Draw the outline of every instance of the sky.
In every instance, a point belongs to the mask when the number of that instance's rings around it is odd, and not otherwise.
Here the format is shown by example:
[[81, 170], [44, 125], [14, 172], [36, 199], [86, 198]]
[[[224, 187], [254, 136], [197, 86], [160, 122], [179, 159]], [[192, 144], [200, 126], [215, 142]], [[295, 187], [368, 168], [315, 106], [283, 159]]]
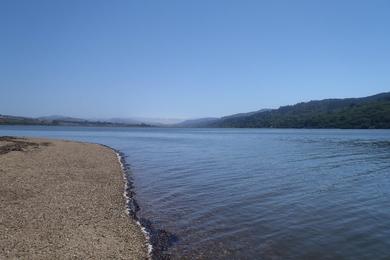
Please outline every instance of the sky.
[[88, 118], [129, 117], [190, 118], [220, 116], [327, 98], [359, 97], [390, 91], [390, 0], [322, 0], [271, 0], [267, 1], [255, 0], [154, 0], [114, 0], [110, 1], [90, 0], [0, 0], [0, 114], [27, 116], [64, 115]]

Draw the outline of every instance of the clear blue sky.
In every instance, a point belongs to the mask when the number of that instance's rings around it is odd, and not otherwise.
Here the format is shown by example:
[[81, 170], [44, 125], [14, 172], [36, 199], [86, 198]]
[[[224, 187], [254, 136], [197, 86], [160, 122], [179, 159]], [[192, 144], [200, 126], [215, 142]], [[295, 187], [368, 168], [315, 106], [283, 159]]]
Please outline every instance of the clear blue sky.
[[0, 114], [35, 116], [55, 114], [85, 117], [141, 116], [150, 117], [190, 118], [208, 116], [219, 116], [268, 108], [305, 101], [333, 97], [359, 97], [390, 90], [390, 0], [345, 1], [339, 0], [308, 1], [290, 0], [249, 1], [243, 0], [166, 0], [156, 1], [140, 0], [136, 1], [60, 0], [1, 0], [0, 8]]

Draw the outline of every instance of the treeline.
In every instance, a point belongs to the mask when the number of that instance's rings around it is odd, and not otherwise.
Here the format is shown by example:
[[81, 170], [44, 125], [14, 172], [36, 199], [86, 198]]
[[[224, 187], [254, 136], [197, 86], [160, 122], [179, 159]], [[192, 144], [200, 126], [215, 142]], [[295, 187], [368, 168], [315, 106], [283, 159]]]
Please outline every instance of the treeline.
[[319, 101], [314, 101], [288, 106], [281, 107], [278, 109], [261, 112], [243, 116], [230, 118], [224, 118], [203, 126], [208, 127], [222, 127], [245, 128], [334, 128], [365, 129], [374, 128], [381, 129], [390, 128], [390, 93], [383, 93], [377, 95], [364, 98], [334, 99], [330, 99]]
[[142, 123], [138, 124], [134, 124], [116, 123], [100, 121], [78, 120], [42, 120], [34, 118], [20, 117], [8, 116], [0, 115], [0, 125], [32, 125], [55, 126], [80, 126], [113, 127], [151, 127], [151, 125], [146, 124]]

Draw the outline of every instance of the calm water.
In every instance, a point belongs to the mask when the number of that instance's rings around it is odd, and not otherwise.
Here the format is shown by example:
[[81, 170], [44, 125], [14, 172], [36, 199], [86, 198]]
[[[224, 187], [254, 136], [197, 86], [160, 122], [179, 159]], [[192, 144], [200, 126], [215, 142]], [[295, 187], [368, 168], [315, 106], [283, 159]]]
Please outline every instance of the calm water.
[[54, 127], [0, 127], [0, 135], [42, 136], [103, 143], [120, 150], [126, 154], [134, 176], [138, 202], [141, 207], [140, 215], [151, 220], [155, 226], [176, 234], [180, 240], [168, 251], [174, 258], [245, 259], [390, 259], [390, 131], [370, 130], [297, 130], [207, 129], [98, 128]]

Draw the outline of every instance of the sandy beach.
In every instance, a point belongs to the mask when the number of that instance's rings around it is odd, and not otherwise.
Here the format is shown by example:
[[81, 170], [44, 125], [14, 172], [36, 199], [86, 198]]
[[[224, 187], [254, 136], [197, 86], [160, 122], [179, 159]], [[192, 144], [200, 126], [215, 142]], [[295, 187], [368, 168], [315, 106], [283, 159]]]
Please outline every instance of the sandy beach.
[[64, 141], [57, 141], [42, 139], [28, 139], [0, 137], [0, 259], [7, 259], [11, 258], [26, 259], [143, 259], [147, 258], [147, 247], [145, 238], [138, 225], [125, 213], [125, 200], [123, 196], [124, 183], [121, 168], [114, 150], [99, 145]]

